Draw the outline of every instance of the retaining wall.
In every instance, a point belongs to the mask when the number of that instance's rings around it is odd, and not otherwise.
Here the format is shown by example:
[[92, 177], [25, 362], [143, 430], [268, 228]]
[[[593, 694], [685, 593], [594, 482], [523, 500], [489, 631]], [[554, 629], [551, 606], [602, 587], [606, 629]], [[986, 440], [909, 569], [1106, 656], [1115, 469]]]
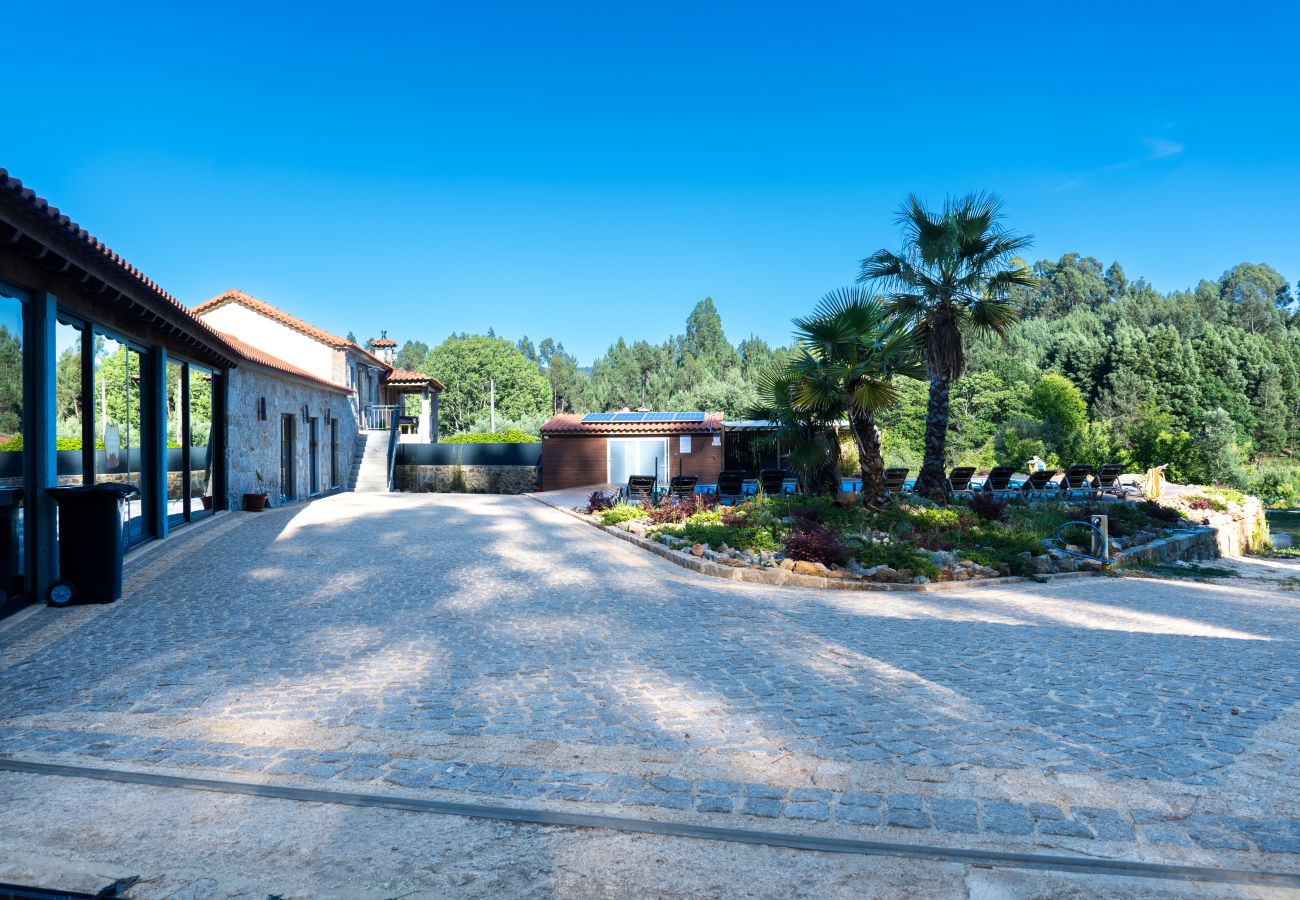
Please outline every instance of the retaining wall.
[[395, 486], [398, 491], [411, 492], [450, 492], [457, 468], [460, 470], [463, 483], [462, 491], [501, 494], [523, 494], [537, 489], [537, 469], [535, 465], [418, 465], [399, 465], [395, 467]]

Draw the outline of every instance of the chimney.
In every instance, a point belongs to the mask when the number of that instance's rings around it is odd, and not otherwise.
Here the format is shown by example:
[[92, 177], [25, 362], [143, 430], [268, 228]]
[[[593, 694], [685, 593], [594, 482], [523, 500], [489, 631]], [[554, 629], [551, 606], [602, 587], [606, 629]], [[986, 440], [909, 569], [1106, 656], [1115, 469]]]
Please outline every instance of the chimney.
[[396, 343], [388, 338], [386, 330], [381, 331], [381, 337], [371, 341], [371, 347], [375, 356], [385, 363], [391, 366], [394, 364]]

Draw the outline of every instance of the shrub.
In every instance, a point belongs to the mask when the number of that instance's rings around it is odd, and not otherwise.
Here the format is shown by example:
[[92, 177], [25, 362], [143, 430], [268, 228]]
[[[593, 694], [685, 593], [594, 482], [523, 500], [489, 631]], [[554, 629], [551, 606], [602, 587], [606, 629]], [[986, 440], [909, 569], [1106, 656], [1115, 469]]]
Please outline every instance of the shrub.
[[617, 501], [616, 496], [612, 492], [603, 489], [594, 491], [589, 495], [587, 507], [589, 514], [594, 514], [611, 508], [616, 505]]
[[853, 554], [860, 564], [868, 568], [885, 565], [897, 570], [906, 569], [918, 574], [923, 574], [933, 578], [939, 574], [936, 566], [909, 544], [890, 542], [881, 543], [869, 542], [861, 545]]
[[444, 443], [456, 444], [475, 443], [530, 443], [539, 442], [539, 437], [517, 429], [508, 429], [504, 431], [495, 433], [483, 432], [466, 433], [454, 435], [442, 441]]
[[1223, 512], [1228, 509], [1228, 505], [1221, 499], [1204, 495], [1196, 495], [1187, 499], [1187, 506], [1191, 509], [1201, 511], [1212, 511]]
[[652, 523], [659, 525], [684, 522], [693, 516], [711, 509], [717, 504], [717, 500], [707, 495], [693, 494], [690, 498], [679, 500], [668, 495], [661, 496], [656, 505], [645, 491], [640, 491], [639, 496], [639, 503]]
[[698, 543], [718, 549], [724, 544], [734, 549], [743, 550], [748, 549], [757, 552], [776, 551], [779, 547], [769, 530], [755, 527], [733, 527], [722, 525], [704, 525], [687, 522], [678, 529], [674, 529], [669, 532], [693, 544]]
[[995, 497], [990, 493], [980, 493], [973, 494], [967, 507], [977, 516], [986, 522], [1001, 522], [1007, 518], [1008, 505], [1006, 501]]
[[782, 549], [785, 555], [791, 559], [822, 563], [826, 565], [842, 565], [848, 558], [848, 552], [834, 531], [816, 523], [805, 521], [802, 525], [786, 534], [782, 540]]
[[1175, 509], [1167, 507], [1152, 500], [1143, 500], [1136, 504], [1136, 508], [1152, 520], [1164, 523], [1176, 523], [1184, 517]]
[[625, 503], [617, 503], [605, 509], [600, 513], [602, 524], [611, 526], [622, 522], [645, 518], [647, 514], [640, 507]]

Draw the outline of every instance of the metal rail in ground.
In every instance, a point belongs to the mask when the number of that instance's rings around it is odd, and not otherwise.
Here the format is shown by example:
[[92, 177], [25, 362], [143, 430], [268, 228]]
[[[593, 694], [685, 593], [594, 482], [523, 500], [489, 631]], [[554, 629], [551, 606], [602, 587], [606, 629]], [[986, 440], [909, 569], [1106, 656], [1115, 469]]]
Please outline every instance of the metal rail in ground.
[[42, 763], [9, 758], [0, 760], [0, 771], [86, 779], [305, 802], [468, 817], [534, 825], [608, 829], [617, 831], [815, 851], [891, 857], [1081, 874], [1150, 878], [1186, 882], [1208, 882], [1300, 888], [1300, 872], [1280, 872], [1152, 863], [1148, 862], [947, 847], [774, 832], [603, 815], [441, 801], [408, 797], [335, 791], [227, 780], [206, 779], [133, 771]]

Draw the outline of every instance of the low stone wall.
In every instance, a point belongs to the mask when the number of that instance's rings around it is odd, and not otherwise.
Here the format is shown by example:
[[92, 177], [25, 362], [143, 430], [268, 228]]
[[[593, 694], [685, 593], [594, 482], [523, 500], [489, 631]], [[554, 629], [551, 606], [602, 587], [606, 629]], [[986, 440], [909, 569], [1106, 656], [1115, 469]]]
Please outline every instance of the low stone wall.
[[1115, 554], [1116, 559], [1121, 562], [1166, 562], [1211, 560], [1223, 556], [1220, 546], [1221, 532], [1216, 528], [1206, 526], [1153, 541]]
[[[491, 466], [461, 465], [460, 469], [464, 492], [501, 494], [523, 494], [537, 489], [537, 469], [533, 466]], [[404, 465], [395, 467], [395, 479], [397, 490], [407, 492], [451, 492], [457, 466], [451, 465]]]

